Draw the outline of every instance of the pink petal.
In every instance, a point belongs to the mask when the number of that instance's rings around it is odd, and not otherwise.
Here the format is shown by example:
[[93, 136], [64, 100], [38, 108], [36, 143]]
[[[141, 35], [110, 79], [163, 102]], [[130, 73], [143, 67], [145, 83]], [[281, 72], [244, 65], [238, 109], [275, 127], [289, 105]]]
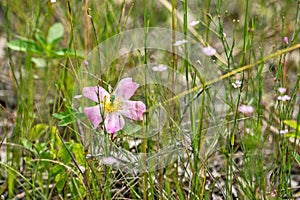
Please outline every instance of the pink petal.
[[287, 44], [289, 43], [288, 38], [289, 37], [284, 37], [283, 41]]
[[245, 114], [251, 114], [255, 111], [254, 108], [254, 107], [246, 105], [241, 105], [238, 107], [238, 111]]
[[126, 100], [128, 101], [124, 101], [123, 108], [119, 112], [126, 117], [131, 119], [134, 120], [143, 120], [143, 113], [146, 111], [146, 107], [144, 103], [140, 101], [132, 101]]
[[126, 100], [131, 98], [139, 86], [140, 85], [132, 81], [132, 78], [123, 78], [118, 84], [114, 92], [114, 94], [122, 99]]
[[279, 93], [282, 94], [286, 93], [286, 91], [287, 89], [283, 87], [279, 87], [278, 90]]
[[104, 122], [105, 124], [106, 129], [108, 133], [114, 133], [118, 131], [123, 128], [125, 123], [124, 120], [124, 119], [119, 112], [114, 112], [107, 114], [107, 115]]
[[83, 63], [85, 67], [86, 65], [86, 68], [89, 64], [87, 60], [84, 60]]
[[103, 97], [105, 96], [110, 97], [109, 93], [103, 88], [99, 86], [93, 86], [91, 87], [84, 87], [83, 90], [83, 95], [88, 98], [96, 102], [98, 102], [98, 96], [100, 100], [105, 98]]
[[95, 129], [96, 129], [98, 125], [102, 122], [102, 119], [99, 107], [99, 105], [95, 105], [97, 106], [87, 107], [85, 107], [84, 110], [85, 115], [88, 117], [93, 124]]

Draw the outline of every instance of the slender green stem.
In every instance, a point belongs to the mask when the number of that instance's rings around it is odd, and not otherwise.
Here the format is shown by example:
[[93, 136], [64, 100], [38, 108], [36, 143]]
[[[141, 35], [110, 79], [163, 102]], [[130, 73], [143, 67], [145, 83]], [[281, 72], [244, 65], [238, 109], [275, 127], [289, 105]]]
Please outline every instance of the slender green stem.
[[[142, 144], [142, 152], [144, 155], [144, 165], [143, 182], [142, 186], [143, 192], [143, 199], [146, 200], [148, 199], [148, 178], [149, 178], [147, 170], [147, 149], [148, 143], [147, 138], [148, 137], [144, 137]], [[143, 17], [144, 21], [144, 65], [147, 65], [148, 61], [147, 48], [148, 26], [147, 9], [147, 1], [145, 0], [143, 0], [144, 18]], [[148, 131], [148, 123], [147, 125], [148, 119], [148, 115], [146, 115], [146, 119], [145, 122], [146, 126], [145, 135], [146, 136]], [[147, 89], [145, 84], [145, 102], [146, 108], [148, 104], [147, 101]], [[146, 84], [147, 82], [147, 75], [146, 77], [147, 72], [145, 72], [145, 78], [144, 76], [145, 82]], [[145, 67], [145, 71], [147, 68], [148, 67]]]

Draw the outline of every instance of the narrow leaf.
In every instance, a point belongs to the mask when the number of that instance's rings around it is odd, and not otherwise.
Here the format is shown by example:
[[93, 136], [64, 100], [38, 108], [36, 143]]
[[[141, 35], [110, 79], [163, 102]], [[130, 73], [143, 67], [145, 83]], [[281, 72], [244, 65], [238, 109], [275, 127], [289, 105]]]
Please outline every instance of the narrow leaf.
[[295, 129], [297, 128], [297, 122], [294, 120], [286, 120], [282, 121], [285, 122], [283, 123]]
[[75, 57], [75, 56], [79, 58], [84, 58], [84, 54], [82, 52], [78, 51], [77, 51], [75, 55], [75, 51], [67, 49], [61, 49], [63, 50], [59, 50], [52, 52], [57, 56], [64, 56]]
[[295, 131], [287, 133], [283, 136], [290, 138], [300, 138], [300, 133], [297, 134], [297, 136]]
[[74, 118], [70, 115], [64, 118], [60, 121], [59, 126], [66, 126], [74, 122], [75, 121]]
[[298, 164], [299, 166], [300, 164], [300, 156], [294, 152], [292, 152], [292, 154]]
[[62, 173], [58, 174], [55, 178], [56, 184], [56, 188], [59, 194], [60, 193], [61, 193], [66, 183], [68, 176], [66, 173]]
[[61, 120], [66, 117], [70, 115], [69, 114], [68, 112], [61, 113], [63, 112], [58, 112], [60, 113], [56, 113], [52, 114], [53, 117], [58, 119]]
[[42, 52], [37, 45], [33, 42], [20, 39], [15, 40], [9, 41], [7, 45], [8, 47], [9, 48], [16, 51], [28, 52], [37, 53], [42, 53]]

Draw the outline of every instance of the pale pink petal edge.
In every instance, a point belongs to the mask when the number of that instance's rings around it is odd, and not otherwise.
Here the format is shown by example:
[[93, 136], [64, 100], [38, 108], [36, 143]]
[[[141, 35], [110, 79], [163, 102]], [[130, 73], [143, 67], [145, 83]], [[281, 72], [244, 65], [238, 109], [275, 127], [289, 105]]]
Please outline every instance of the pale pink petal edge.
[[95, 130], [102, 121], [101, 113], [100, 112], [99, 105], [96, 106], [89, 107], [85, 107], [84, 109], [84, 112], [86, 116], [87, 116], [94, 126], [94, 128]]
[[122, 129], [123, 128], [125, 123], [124, 119], [120, 113], [116, 112], [112, 112], [112, 113], [107, 114], [104, 121], [105, 127], [107, 132], [110, 133], [115, 133]]
[[92, 86], [90, 87], [84, 87], [83, 90], [83, 95], [88, 98], [96, 102], [98, 102], [98, 96], [100, 100], [100, 101], [105, 98], [103, 97], [105, 96], [109, 97], [110, 96], [108, 92], [103, 88], [99, 86]]
[[139, 84], [132, 81], [132, 78], [124, 78], [118, 83], [116, 88], [114, 92], [114, 94], [122, 99], [127, 100], [131, 98], [134, 94], [139, 86]]
[[146, 108], [145, 104], [141, 101], [134, 101], [126, 100], [125, 102], [124, 100], [123, 108], [119, 112], [126, 117], [133, 120], [143, 120], [143, 114], [146, 110]]

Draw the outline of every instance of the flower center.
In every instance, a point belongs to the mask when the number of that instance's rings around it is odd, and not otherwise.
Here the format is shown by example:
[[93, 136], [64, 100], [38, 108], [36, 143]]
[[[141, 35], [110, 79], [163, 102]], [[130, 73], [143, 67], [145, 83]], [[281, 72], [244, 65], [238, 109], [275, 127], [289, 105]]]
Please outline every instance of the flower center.
[[114, 95], [111, 95], [110, 99], [109, 97], [105, 96], [104, 101], [101, 101], [101, 103], [105, 111], [105, 113], [117, 112], [118, 111], [122, 109], [122, 101], [119, 101], [117, 98], [116, 100]]

